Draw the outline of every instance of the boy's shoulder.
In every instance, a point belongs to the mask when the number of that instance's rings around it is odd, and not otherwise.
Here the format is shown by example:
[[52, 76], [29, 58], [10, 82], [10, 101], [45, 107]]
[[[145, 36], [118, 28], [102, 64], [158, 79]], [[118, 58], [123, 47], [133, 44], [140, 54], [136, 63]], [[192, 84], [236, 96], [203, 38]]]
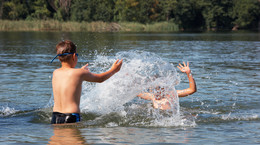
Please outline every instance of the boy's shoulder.
[[53, 73], [58, 73], [56, 74], [62, 73], [77, 74], [89, 73], [87, 72], [89, 71], [79, 68], [72, 68], [66, 69], [62, 68], [58, 68], [54, 70]]

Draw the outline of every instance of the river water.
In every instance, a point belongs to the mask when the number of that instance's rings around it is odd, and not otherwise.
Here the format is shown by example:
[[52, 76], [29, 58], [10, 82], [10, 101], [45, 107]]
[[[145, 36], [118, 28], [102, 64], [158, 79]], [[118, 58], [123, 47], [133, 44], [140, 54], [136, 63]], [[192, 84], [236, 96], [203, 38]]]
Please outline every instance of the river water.
[[[116, 144], [229, 144], [260, 144], [260, 38], [260, 33], [89, 33], [35, 32], [0, 32], [0, 144]], [[89, 69], [96, 74], [106, 71], [116, 59], [123, 59], [124, 63], [119, 73], [103, 83], [94, 83], [84, 82], [80, 107], [82, 112], [82, 120], [79, 124], [55, 126], [50, 125], [53, 102], [51, 80], [53, 70], [61, 66], [57, 58], [52, 64], [50, 62], [55, 55], [55, 46], [59, 41], [67, 39], [71, 40], [77, 45], [79, 56], [78, 68], [89, 62]], [[197, 92], [192, 95], [182, 98], [176, 98], [175, 107], [169, 111], [162, 111], [152, 108], [151, 102], [139, 99], [135, 96], [150, 87], [161, 86], [166, 86], [173, 90], [186, 89], [189, 85], [186, 76], [178, 70], [177, 65], [184, 61], [188, 61], [197, 85]]]

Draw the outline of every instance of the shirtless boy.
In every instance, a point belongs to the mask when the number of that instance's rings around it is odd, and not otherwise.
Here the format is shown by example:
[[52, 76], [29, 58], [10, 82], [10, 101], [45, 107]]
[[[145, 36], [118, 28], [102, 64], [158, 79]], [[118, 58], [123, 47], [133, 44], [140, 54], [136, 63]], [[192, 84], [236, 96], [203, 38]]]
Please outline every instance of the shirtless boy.
[[53, 124], [72, 123], [80, 121], [80, 109], [79, 107], [83, 81], [96, 82], [100, 83], [108, 79], [113, 75], [119, 71], [122, 65], [122, 60], [116, 60], [112, 66], [108, 71], [99, 74], [91, 73], [88, 68], [88, 64], [80, 68], [76, 69], [75, 67], [77, 63], [78, 59], [78, 55], [76, 50], [76, 46], [71, 41], [67, 40], [59, 43], [56, 46], [57, 55], [52, 61], [57, 57], [58, 57], [61, 62], [61, 68], [56, 69], [53, 73], [52, 82], [54, 101], [53, 113], [51, 123]]
[[[166, 110], [171, 109], [172, 102], [174, 101], [172, 96], [174, 96], [173, 92], [168, 92], [170, 93], [165, 92], [164, 88], [157, 87], [155, 88], [156, 92], [156, 93], [149, 92], [145, 93], [141, 93], [136, 96], [146, 100], [150, 100], [153, 102], [153, 106], [154, 108], [158, 108], [162, 110]], [[177, 90], [178, 97], [184, 97], [192, 94], [196, 92], [197, 91], [196, 86], [196, 84], [194, 79], [192, 76], [191, 71], [189, 67], [189, 63], [187, 61], [187, 66], [183, 61], [183, 65], [181, 64], [178, 65], [180, 66], [176, 66], [180, 69], [181, 72], [186, 73], [189, 80], [189, 88], [182, 90]]]

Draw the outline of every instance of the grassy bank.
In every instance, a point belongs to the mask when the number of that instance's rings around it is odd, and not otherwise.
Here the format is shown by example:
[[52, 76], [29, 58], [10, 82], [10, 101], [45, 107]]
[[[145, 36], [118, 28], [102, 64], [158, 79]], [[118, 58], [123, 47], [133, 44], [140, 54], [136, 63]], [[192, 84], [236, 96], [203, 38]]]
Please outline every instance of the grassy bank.
[[24, 21], [22, 20], [20, 21], [0, 20], [0, 31], [54, 31], [75, 32], [79, 31], [92, 32], [178, 32], [179, 30], [178, 25], [177, 25], [173, 23], [165, 22], [160, 22], [152, 24], [144, 24], [129, 22], [121, 22], [117, 23], [99, 22], [62, 22], [54, 20], [46, 20]]

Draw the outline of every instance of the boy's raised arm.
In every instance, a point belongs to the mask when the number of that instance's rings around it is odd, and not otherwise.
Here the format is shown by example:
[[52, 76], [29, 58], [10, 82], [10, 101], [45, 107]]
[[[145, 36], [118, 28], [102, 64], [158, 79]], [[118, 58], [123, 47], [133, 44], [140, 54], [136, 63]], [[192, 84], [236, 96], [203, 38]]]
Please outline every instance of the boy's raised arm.
[[99, 83], [103, 82], [112, 76], [120, 70], [122, 65], [123, 60], [118, 61], [120, 60], [119, 59], [115, 61], [112, 66], [109, 70], [103, 73], [97, 74], [93, 73], [92, 74], [89, 70], [87, 66], [89, 65], [87, 64], [80, 69], [84, 69], [83, 78], [85, 81], [94, 82], [99, 82]]
[[182, 72], [186, 73], [189, 80], [189, 88], [182, 90], [177, 90], [177, 92], [179, 97], [184, 97], [192, 94], [196, 92], [197, 90], [195, 81], [191, 73], [191, 71], [189, 67], [189, 62], [187, 62], [187, 66], [184, 61], [182, 66], [179, 62], [179, 66], [177, 66], [181, 71]]

